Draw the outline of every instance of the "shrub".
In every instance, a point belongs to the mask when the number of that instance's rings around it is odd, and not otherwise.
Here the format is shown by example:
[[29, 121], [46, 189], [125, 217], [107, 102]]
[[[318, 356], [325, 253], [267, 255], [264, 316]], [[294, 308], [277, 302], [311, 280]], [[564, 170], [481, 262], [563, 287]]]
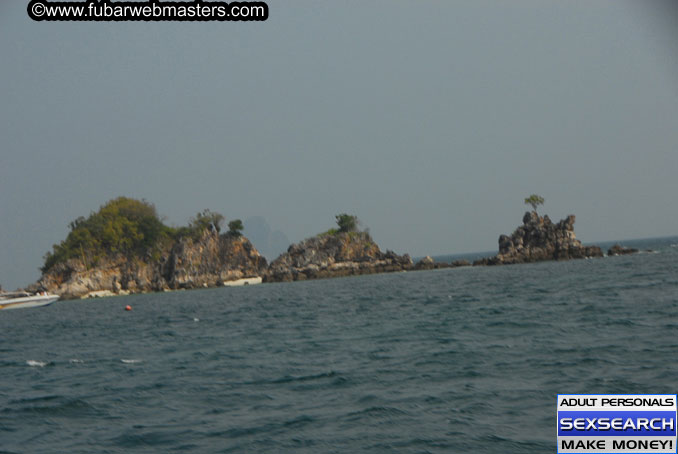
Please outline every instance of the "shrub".
[[69, 224], [70, 232], [65, 240], [53, 246], [53, 250], [45, 255], [45, 261], [41, 271], [45, 272], [57, 264], [73, 258], [80, 258], [86, 266], [97, 261], [102, 257], [107, 255], [122, 254], [134, 256], [142, 256], [147, 252], [172, 238], [176, 231], [163, 224], [158, 216], [154, 204], [125, 197], [119, 197], [106, 203], [95, 213], [90, 214], [89, 218], [79, 217]]
[[242, 222], [240, 219], [236, 219], [234, 220], [229, 222], [228, 225], [229, 228], [228, 235], [236, 237], [238, 237], [242, 235], [241, 231], [245, 228], [244, 227]]
[[359, 222], [357, 216], [351, 215], [345, 214], [347, 213], [343, 213], [335, 216], [337, 224], [339, 228], [339, 232], [345, 233], [350, 232], [355, 232], [358, 230], [358, 226]]

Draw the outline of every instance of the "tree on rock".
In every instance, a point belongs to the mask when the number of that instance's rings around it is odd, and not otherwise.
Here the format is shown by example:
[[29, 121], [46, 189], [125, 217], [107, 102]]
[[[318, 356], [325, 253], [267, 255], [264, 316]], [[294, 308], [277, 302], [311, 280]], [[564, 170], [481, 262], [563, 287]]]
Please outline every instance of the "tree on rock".
[[351, 215], [345, 214], [347, 213], [343, 213], [335, 216], [337, 224], [339, 228], [339, 232], [347, 233], [350, 232], [356, 232], [358, 229], [358, 224], [359, 222], [357, 216]]
[[69, 223], [70, 232], [65, 240], [53, 246], [53, 251], [45, 254], [45, 264], [40, 270], [44, 273], [51, 269], [54, 265], [78, 258], [86, 267], [102, 258], [123, 255], [134, 257], [143, 257], [149, 253], [156, 252], [165, 242], [170, 241], [174, 231], [162, 223], [154, 205], [144, 200], [138, 200], [126, 197], [118, 197], [101, 206], [98, 212], [92, 213], [86, 218], [82, 216]]
[[240, 219], [231, 220], [228, 224], [229, 229], [228, 234], [229, 236], [238, 237], [242, 235], [241, 231], [244, 229], [243, 223]]
[[221, 231], [221, 225], [223, 224], [224, 218], [222, 214], [206, 209], [190, 220], [189, 227], [195, 235], [199, 236], [203, 231], [207, 230], [214, 231], [218, 233]]
[[539, 205], [543, 205], [544, 203], [544, 198], [536, 194], [533, 194], [523, 200], [526, 205], [530, 205], [532, 206], [534, 211], [536, 212]]

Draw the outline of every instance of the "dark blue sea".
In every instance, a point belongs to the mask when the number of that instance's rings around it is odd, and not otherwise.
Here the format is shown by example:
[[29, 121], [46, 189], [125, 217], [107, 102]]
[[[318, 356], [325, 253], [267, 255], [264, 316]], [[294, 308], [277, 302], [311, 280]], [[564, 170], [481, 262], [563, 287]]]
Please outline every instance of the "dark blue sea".
[[678, 377], [678, 238], [625, 242], [627, 246], [654, 250], [631, 256], [499, 267], [463, 268], [311, 281], [61, 302], [48, 307], [0, 312], [0, 453], [541, 453], [556, 451], [556, 394], [563, 393], [677, 393]]

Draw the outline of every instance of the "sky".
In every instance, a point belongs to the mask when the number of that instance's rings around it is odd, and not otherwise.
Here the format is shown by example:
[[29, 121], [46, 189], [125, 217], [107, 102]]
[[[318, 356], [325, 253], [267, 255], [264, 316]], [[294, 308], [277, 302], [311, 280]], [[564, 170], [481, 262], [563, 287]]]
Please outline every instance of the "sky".
[[67, 236], [69, 221], [97, 210], [106, 201], [121, 195], [152, 201], [169, 225], [182, 225], [205, 207], [222, 213], [229, 219], [260, 216], [295, 243], [333, 226], [335, 213], [357, 214], [382, 249], [419, 256], [496, 250], [498, 235], [512, 232], [521, 222], [525, 197], [536, 192], [547, 200], [541, 210], [555, 220], [575, 213], [577, 237], [586, 242], [678, 235], [678, 8], [676, 2], [647, 0], [551, 1], [538, 0], [410, 1], [269, 1], [269, 19], [263, 22], [33, 22], [26, 13], [27, 0], [0, 3], [0, 285], [9, 290], [38, 280], [44, 254]]

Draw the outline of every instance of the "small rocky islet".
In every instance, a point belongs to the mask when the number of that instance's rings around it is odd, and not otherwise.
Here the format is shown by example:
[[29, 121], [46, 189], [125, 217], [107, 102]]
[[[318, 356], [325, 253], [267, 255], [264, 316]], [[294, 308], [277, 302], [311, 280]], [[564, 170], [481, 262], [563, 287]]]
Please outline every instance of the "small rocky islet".
[[392, 251], [382, 252], [379, 247], [372, 239], [368, 232], [350, 231], [322, 234], [291, 245], [286, 252], [272, 262], [265, 273], [264, 282], [278, 282], [337, 277], [412, 270], [413, 261], [408, 254], [399, 255]]
[[599, 257], [604, 256], [601, 248], [597, 246], [584, 246], [576, 237], [574, 230], [575, 216], [571, 214], [557, 223], [553, 223], [548, 216], [539, 216], [536, 211], [525, 212], [523, 219], [523, 225], [519, 226], [511, 235], [501, 235], [498, 240], [499, 246], [499, 253], [495, 256], [478, 260], [473, 265], [501, 265], [527, 263]]
[[[121, 197], [108, 202], [88, 218], [79, 218], [71, 224], [71, 231], [67, 238], [46, 255], [41, 278], [26, 290], [52, 292], [65, 299], [223, 286], [263, 282], [284, 282], [414, 270], [426, 270], [465, 266], [490, 266], [599, 257], [604, 256], [600, 246], [583, 246], [574, 233], [575, 216], [571, 215], [556, 223], [534, 211], [525, 212], [522, 224], [510, 235], [500, 235], [498, 255], [477, 260], [472, 264], [465, 260], [438, 262], [427, 256], [415, 264], [409, 255], [381, 250], [367, 231], [359, 231], [357, 217], [345, 214], [337, 215], [338, 227], [291, 245], [288, 250], [269, 264], [250, 241], [240, 233], [243, 224], [238, 220], [230, 221], [228, 232], [221, 233], [222, 215], [205, 210], [192, 219], [188, 227], [170, 228], [161, 223], [153, 205], [143, 201]], [[615, 245], [608, 252], [609, 256], [634, 253], [638, 250]]]

